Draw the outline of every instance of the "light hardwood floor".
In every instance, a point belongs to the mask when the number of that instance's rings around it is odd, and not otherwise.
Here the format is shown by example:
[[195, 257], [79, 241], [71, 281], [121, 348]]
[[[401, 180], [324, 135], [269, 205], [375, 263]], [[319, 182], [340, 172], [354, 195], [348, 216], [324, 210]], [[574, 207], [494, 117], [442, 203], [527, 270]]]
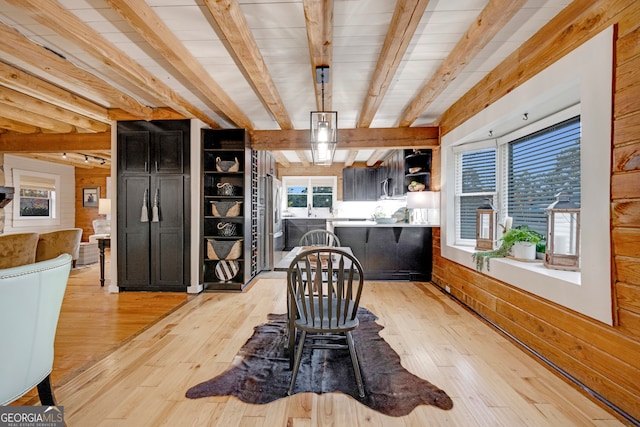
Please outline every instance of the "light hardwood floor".
[[[190, 400], [184, 396], [187, 389], [224, 371], [232, 362], [237, 351], [251, 335], [255, 326], [266, 321], [268, 313], [285, 313], [284, 278], [270, 273], [243, 293], [205, 293], [192, 297], [146, 293], [111, 295], [100, 290], [93, 298], [134, 299], [113, 315], [114, 323], [151, 323], [133, 328], [121, 344], [108, 351], [98, 350], [89, 364], [54, 377], [54, 390], [59, 404], [65, 406], [65, 418], [68, 426], [330, 426], [610, 426], [624, 424], [429, 283], [367, 282], [362, 304], [376, 314], [384, 328], [381, 334], [400, 355], [404, 367], [446, 391], [454, 401], [453, 410], [445, 411], [429, 406], [418, 407], [408, 416], [397, 418], [382, 415], [341, 394], [300, 394], [265, 405], [248, 405], [234, 398], [219, 397]], [[78, 321], [98, 342], [111, 327], [107, 312]], [[74, 359], [70, 345], [56, 344], [56, 364]], [[82, 297], [75, 301], [65, 300], [66, 311], [82, 310]], [[158, 305], [161, 300], [167, 314], [148, 315], [148, 309]], [[65, 336], [69, 324], [61, 322], [58, 335]], [[94, 338], [82, 338], [92, 348]]]

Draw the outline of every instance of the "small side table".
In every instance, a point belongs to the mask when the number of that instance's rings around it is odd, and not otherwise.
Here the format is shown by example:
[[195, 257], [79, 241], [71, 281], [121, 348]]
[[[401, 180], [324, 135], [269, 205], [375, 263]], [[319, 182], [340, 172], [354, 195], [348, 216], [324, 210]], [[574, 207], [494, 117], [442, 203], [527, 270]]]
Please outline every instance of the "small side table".
[[110, 237], [101, 237], [97, 238], [99, 251], [100, 271], [100, 282], [102, 287], [104, 286], [105, 278], [104, 272], [105, 256], [105, 248], [110, 248]]

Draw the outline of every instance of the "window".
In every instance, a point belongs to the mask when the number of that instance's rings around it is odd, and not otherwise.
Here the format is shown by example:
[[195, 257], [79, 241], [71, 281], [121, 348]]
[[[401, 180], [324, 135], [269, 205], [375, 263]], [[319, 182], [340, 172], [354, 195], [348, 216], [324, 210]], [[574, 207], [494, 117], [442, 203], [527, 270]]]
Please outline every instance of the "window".
[[580, 203], [580, 117], [576, 117], [508, 143], [507, 202], [507, 215], [513, 217], [513, 226], [524, 225], [544, 235], [546, 228], [546, 219], [545, 208], [555, 201], [555, 195], [562, 191], [570, 194], [573, 202]]
[[287, 208], [302, 208], [306, 209], [309, 205], [313, 208], [321, 208], [332, 209], [336, 194], [336, 177], [317, 177], [283, 177], [283, 185], [285, 186], [287, 194]]
[[20, 189], [19, 199], [20, 201], [20, 217], [50, 217], [51, 215], [52, 196], [56, 193], [48, 190], [25, 188], [24, 187]]
[[471, 244], [470, 240], [476, 238], [476, 209], [489, 197], [493, 203], [496, 192], [496, 148], [488, 148], [459, 153], [456, 160], [456, 176], [458, 177], [456, 185], [456, 200], [458, 224], [457, 231], [457, 239], [460, 243], [465, 240], [469, 240], [468, 244]]
[[[555, 196], [559, 191], [571, 193], [573, 202], [580, 203], [580, 117], [578, 116], [515, 139], [510, 134], [497, 140], [497, 147], [482, 148], [485, 144], [480, 143], [480, 149], [474, 144], [459, 149], [456, 158], [456, 241], [460, 244], [475, 245], [476, 227], [476, 208], [489, 199], [497, 207], [499, 220], [502, 224], [506, 217], [512, 217], [513, 226], [525, 225], [544, 235], [546, 230], [546, 217], [545, 208], [555, 201]], [[496, 162], [497, 155], [506, 158], [506, 162]], [[504, 176], [504, 179], [497, 181], [496, 176]]]
[[18, 221], [18, 227], [20, 221], [25, 221], [24, 226], [33, 225], [38, 225], [43, 220], [49, 221], [56, 220], [58, 216], [57, 189], [60, 185], [60, 180], [59, 176], [31, 171], [26, 171], [15, 169], [13, 170], [16, 198], [13, 210], [14, 221]]
[[308, 187], [299, 185], [291, 185], [287, 187], [287, 206], [296, 208], [301, 207], [306, 208], [308, 204], [307, 201]]

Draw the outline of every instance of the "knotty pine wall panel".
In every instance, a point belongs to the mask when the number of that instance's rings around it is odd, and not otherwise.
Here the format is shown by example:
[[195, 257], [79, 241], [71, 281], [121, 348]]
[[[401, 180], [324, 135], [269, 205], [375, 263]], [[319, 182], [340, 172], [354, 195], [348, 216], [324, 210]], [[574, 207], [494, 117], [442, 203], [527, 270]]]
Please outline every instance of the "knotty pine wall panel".
[[76, 168], [75, 172], [76, 186], [76, 210], [75, 227], [83, 229], [82, 241], [88, 241], [89, 236], [94, 234], [92, 221], [96, 219], [105, 219], [104, 215], [98, 215], [98, 207], [84, 207], [82, 204], [82, 191], [83, 187], [100, 187], [100, 198], [107, 198], [107, 187], [106, 185], [107, 177], [111, 175], [109, 170], [98, 168], [89, 169], [81, 168]]
[[440, 123], [442, 136], [449, 132], [601, 31], [612, 25], [616, 26], [613, 105], [614, 116], [612, 121], [611, 212], [612, 260], [601, 260], [612, 263], [612, 308], [617, 323], [611, 327], [460, 265], [440, 256], [440, 230], [434, 230], [433, 280], [443, 288], [449, 286], [451, 294], [468, 305], [629, 415], [640, 420], [640, 329], [640, 148], [640, 21], [640, 3], [624, 0], [598, 0], [594, 1], [575, 1], [475, 86], [444, 114]]

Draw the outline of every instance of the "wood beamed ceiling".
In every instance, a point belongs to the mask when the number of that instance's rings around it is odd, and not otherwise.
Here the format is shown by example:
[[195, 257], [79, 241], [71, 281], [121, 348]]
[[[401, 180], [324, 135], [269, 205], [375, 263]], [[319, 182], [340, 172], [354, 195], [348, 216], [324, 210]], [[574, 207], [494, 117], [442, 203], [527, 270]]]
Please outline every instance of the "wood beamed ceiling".
[[[506, 57], [562, 10], [570, 1], [466, 0], [457, 5], [425, 0], [350, 0], [304, 0], [274, 3], [263, 0], [196, 0], [190, 1], [100, 0], [79, 3], [68, 0], [0, 0], [0, 153], [10, 153], [83, 167], [111, 168], [111, 125], [114, 120], [199, 119], [205, 128], [248, 128], [254, 148], [271, 151], [283, 167], [311, 166], [308, 138], [309, 110], [339, 110], [339, 143], [335, 161], [345, 166], [361, 163], [372, 166], [384, 159], [392, 149], [438, 147], [438, 121], [445, 111]], [[330, 67], [330, 77], [323, 95], [314, 70], [322, 64]]]

